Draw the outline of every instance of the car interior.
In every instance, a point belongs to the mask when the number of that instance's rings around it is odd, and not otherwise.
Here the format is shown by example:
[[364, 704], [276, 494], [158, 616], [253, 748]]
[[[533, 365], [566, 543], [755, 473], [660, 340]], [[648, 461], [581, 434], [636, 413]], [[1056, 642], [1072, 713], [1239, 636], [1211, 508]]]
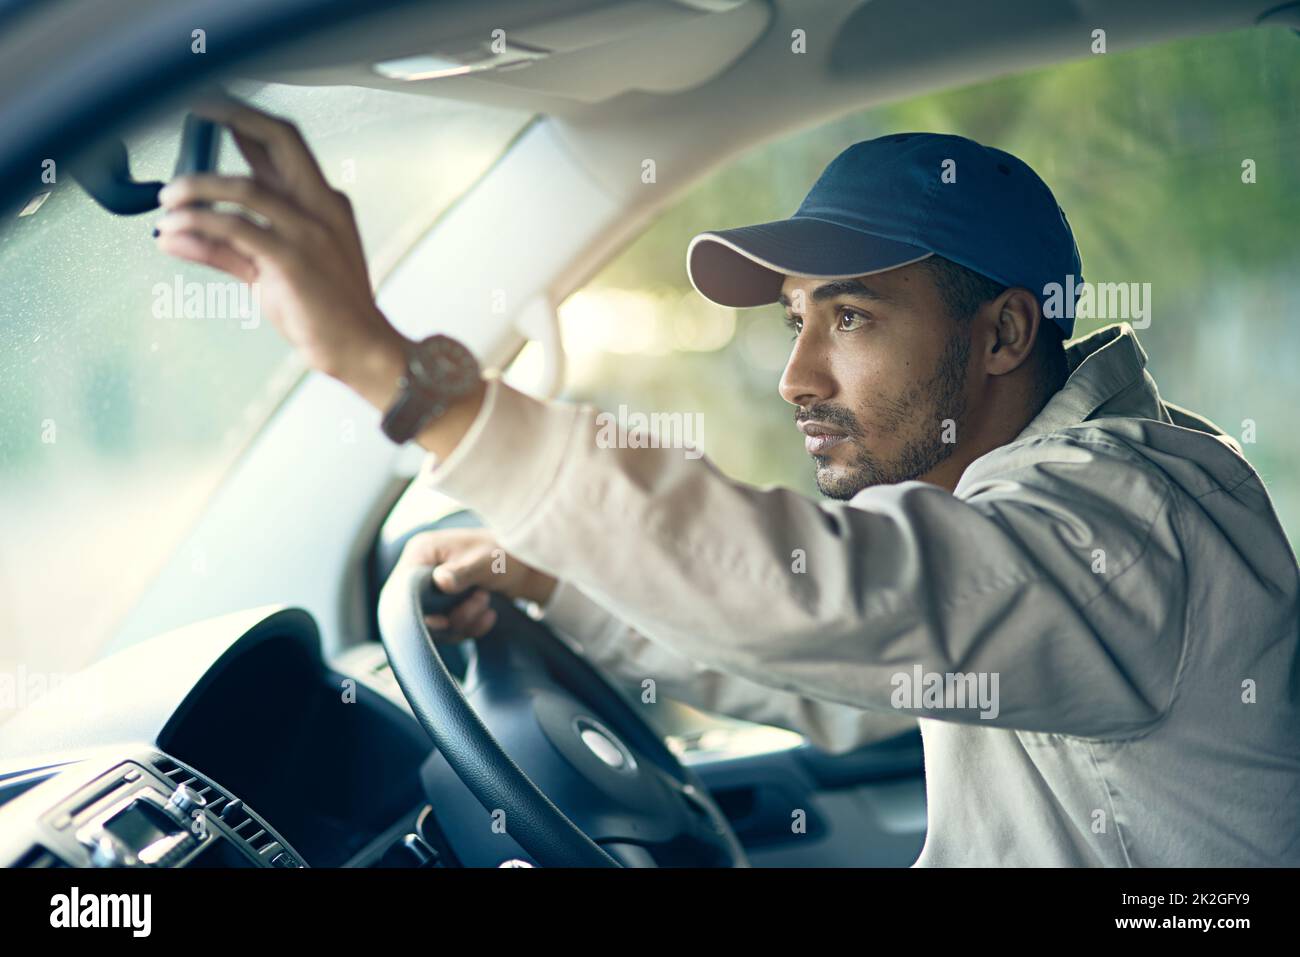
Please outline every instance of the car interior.
[[[163, 468], [167, 442], [89, 475], [95, 459], [70, 459], [68, 485], [42, 480], [5, 498], [6, 537], [31, 552], [3, 573], [19, 582], [0, 643], [0, 671], [12, 676], [0, 720], [0, 867], [910, 867], [927, 833], [922, 749], [915, 729], [834, 754], [794, 733], [665, 701], [648, 710], [525, 608], [494, 595], [499, 624], [488, 639], [432, 648], [421, 615], [447, 600], [398, 563], [404, 545], [421, 530], [477, 525], [477, 517], [418, 483], [419, 450], [391, 446], [362, 400], [297, 364], [271, 329], [229, 319], [168, 324], [158, 306], [180, 310], [201, 271], [163, 263], [148, 245], [148, 216], [111, 214], [94, 191], [165, 180], [196, 145], [181, 138], [187, 99], [213, 83], [298, 123], [331, 179], [353, 198], [380, 308], [406, 336], [454, 335], [513, 384], [539, 396], [566, 397], [578, 357], [567, 353], [560, 307], [693, 188], [772, 142], [882, 104], [1092, 57], [1093, 30], [1104, 27], [1109, 55], [1241, 30], [1296, 32], [1300, 6], [1259, 0], [1008, 0], [980, 5], [953, 0], [525, 0], [223, 3], [64, 0], [0, 5], [0, 181], [5, 187], [0, 276], [25, 282], [12, 310], [12, 369], [37, 368], [47, 384], [72, 374], [32, 343], [130, 342], [130, 361], [175, 357], [119, 382], [105, 371], [95, 383], [116, 401], [152, 389], [145, 420], [169, 432], [190, 470]], [[50, 412], [26, 385], [11, 400], [61, 435], [55, 448], [77, 450], [76, 416]], [[87, 444], [135, 441], [108, 411], [86, 421]], [[219, 169], [239, 167], [229, 142], [220, 145]]]

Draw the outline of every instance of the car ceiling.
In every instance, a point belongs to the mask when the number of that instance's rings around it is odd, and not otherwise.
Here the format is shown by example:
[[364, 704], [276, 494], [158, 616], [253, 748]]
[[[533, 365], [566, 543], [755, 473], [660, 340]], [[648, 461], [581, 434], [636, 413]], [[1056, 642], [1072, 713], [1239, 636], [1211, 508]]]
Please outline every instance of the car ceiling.
[[[1262, 0], [1011, 0], [976, 3], [963, 0], [566, 0], [546, 4], [480, 1], [441, 6], [436, 18], [423, 5], [400, 9], [366, 23], [315, 36], [309, 45], [276, 51], [273, 60], [249, 66], [249, 74], [263, 79], [314, 85], [353, 85], [390, 89], [530, 110], [588, 122], [632, 108], [638, 99], [671, 97], [691, 89], [693, 101], [707, 113], [710, 92], [735, 86], [803, 101], [828, 101], [846, 109], [1091, 55], [1092, 30], [1105, 29], [1109, 53], [1182, 36], [1238, 29], [1255, 24], [1271, 10], [1270, 21], [1288, 22], [1277, 4]], [[506, 71], [405, 82], [376, 74], [375, 63], [423, 53], [468, 50], [496, 29], [531, 48], [553, 51], [542, 60]], [[791, 33], [798, 28], [806, 32], [807, 54], [790, 55]]]
[[[692, 176], [760, 141], [871, 105], [1090, 55], [1091, 31], [1106, 29], [1108, 53], [1188, 35], [1237, 29], [1265, 20], [1296, 27], [1299, 5], [1253, 0], [1008, 0], [982, 3], [954, 0], [546, 0], [372, 0], [364, 6], [350, 0], [49, 0], [0, 8], [0, 126], [0, 205], [16, 204], [39, 187], [40, 158], [68, 154], [110, 130], [174, 109], [194, 86], [217, 75], [310, 84], [349, 84], [386, 88], [547, 113], [564, 123], [576, 153], [595, 179], [611, 183], [604, 170], [679, 138], [701, 142], [673, 145]], [[402, 82], [376, 75], [376, 62], [473, 46], [496, 30], [554, 53], [517, 71]], [[199, 25], [211, 34], [207, 56], [192, 56], [189, 35]], [[806, 30], [807, 54], [791, 55], [791, 30]]]
[[[997, 0], [979, 3], [960, 0], [570, 0], [542, 4], [480, 0], [441, 7], [435, 19], [422, 7], [404, 7], [362, 24], [318, 35], [297, 49], [278, 48], [272, 58], [248, 65], [244, 76], [278, 82], [377, 87], [543, 113], [553, 118], [585, 174], [627, 207], [629, 226], [660, 207], [666, 195], [758, 144], [875, 105], [1092, 55], [1093, 29], [1105, 29], [1107, 54], [1178, 38], [1245, 28], [1259, 23], [1270, 9], [1268, 0]], [[402, 82], [377, 75], [375, 63], [420, 53], [469, 47], [499, 28], [508, 36], [557, 51], [545, 59], [515, 70]], [[625, 172], [651, 155], [679, 173], [656, 200], [637, 195]], [[1274, 9], [1267, 22], [1295, 27], [1297, 4]], [[790, 48], [793, 30], [805, 30], [808, 52], [794, 56]]]

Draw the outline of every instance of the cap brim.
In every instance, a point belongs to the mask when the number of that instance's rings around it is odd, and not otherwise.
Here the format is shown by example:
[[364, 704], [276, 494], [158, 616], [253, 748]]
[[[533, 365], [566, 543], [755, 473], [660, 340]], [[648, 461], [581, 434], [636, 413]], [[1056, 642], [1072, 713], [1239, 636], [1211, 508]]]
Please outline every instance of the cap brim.
[[858, 277], [897, 268], [933, 255], [929, 250], [818, 219], [792, 218], [784, 220], [699, 234], [692, 239], [687, 252], [687, 273], [694, 288], [714, 303], [738, 308], [762, 305], [777, 301], [786, 276], [834, 279]]

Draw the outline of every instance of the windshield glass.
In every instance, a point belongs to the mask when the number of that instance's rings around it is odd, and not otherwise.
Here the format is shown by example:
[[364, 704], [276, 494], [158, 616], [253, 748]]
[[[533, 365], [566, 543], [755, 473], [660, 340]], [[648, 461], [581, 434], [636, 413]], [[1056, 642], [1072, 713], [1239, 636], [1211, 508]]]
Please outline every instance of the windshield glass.
[[[157, 214], [120, 218], [101, 209], [55, 163], [49, 187], [0, 230], [0, 375], [5, 385], [0, 424], [0, 673], [15, 676], [12, 688], [26, 687], [24, 676], [59, 676], [87, 664], [202, 510], [224, 474], [304, 371], [269, 322], [261, 322], [247, 290], [214, 271], [165, 256], [156, 250], [150, 234]], [[528, 120], [528, 114], [383, 91], [257, 84], [231, 87], [232, 92], [298, 123], [331, 183], [351, 196], [374, 280], [378, 281], [421, 233], [496, 159]], [[181, 118], [179, 113], [126, 137], [136, 180], [167, 180], [176, 160]], [[248, 168], [227, 135], [218, 165], [222, 172], [243, 173]], [[0, 700], [0, 722], [24, 702]]]

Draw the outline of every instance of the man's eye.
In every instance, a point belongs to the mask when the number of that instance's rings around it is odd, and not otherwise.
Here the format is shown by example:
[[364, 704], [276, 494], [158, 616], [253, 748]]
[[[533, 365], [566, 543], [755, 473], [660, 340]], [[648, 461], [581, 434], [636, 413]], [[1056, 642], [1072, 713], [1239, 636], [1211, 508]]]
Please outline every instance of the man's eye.
[[841, 309], [839, 316], [839, 327], [841, 331], [853, 331], [860, 327], [865, 322], [867, 318], [864, 314], [851, 309]]
[[803, 321], [801, 317], [787, 315], [784, 320], [786, 327], [793, 333], [795, 338], [801, 332]]

